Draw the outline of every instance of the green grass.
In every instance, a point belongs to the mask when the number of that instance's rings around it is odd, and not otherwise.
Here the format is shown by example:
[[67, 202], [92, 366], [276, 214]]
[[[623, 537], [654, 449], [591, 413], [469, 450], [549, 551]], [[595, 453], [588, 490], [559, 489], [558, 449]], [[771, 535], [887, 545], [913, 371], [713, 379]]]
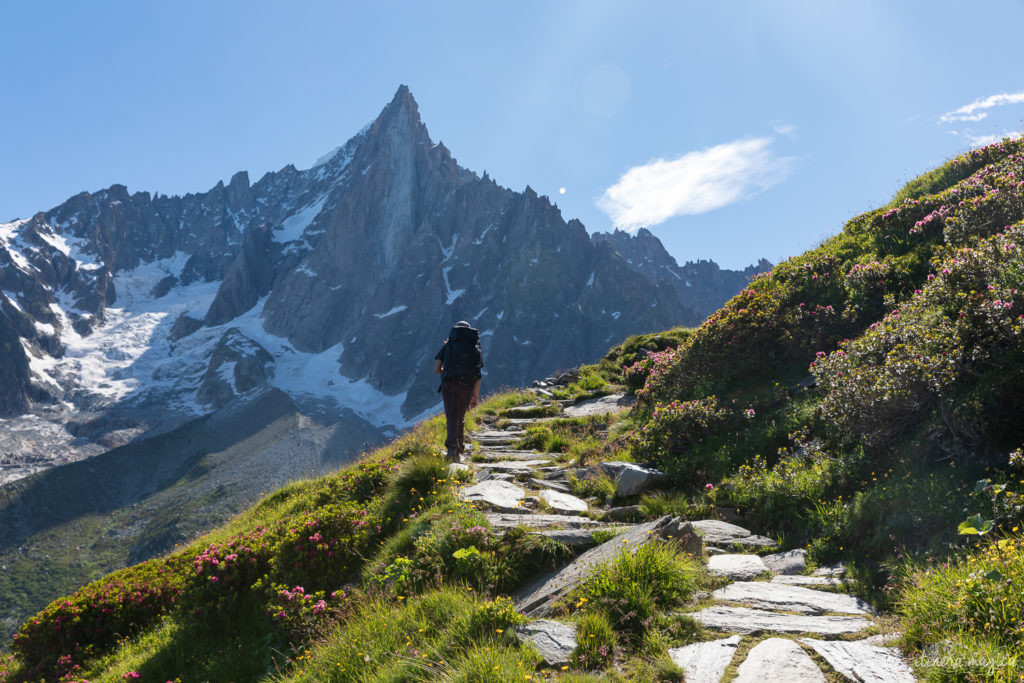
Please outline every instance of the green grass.
[[436, 679], [474, 681], [503, 681], [520, 680], [536, 668], [538, 657], [531, 650], [520, 647], [510, 628], [522, 620], [508, 601], [487, 602], [471, 591], [452, 587], [442, 589], [404, 600], [372, 598], [354, 615], [331, 631], [322, 642], [297, 657], [290, 672], [272, 680], [285, 681], [431, 681]]

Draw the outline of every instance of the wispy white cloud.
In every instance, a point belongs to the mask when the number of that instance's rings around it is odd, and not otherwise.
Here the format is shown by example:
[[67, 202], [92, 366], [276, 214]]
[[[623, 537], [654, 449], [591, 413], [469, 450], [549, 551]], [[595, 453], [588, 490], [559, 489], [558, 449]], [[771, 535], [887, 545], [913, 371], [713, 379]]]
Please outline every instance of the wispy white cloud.
[[674, 216], [700, 214], [731, 204], [750, 194], [764, 190], [784, 180], [790, 172], [795, 160], [789, 157], [776, 157], [770, 148], [773, 137], [738, 140], [702, 150], [688, 153], [674, 160], [656, 159], [644, 165], [630, 168], [596, 202], [597, 206], [610, 217], [616, 227], [630, 232], [661, 223]]
[[1016, 139], [1024, 137], [1024, 131], [1016, 131], [1014, 132], [1006, 132], [1001, 134], [983, 135], [978, 136], [968, 135], [967, 139], [972, 147], [980, 147], [989, 145], [1000, 141], [1005, 138]]
[[982, 98], [942, 115], [939, 120], [944, 123], [951, 123], [961, 121], [980, 121], [988, 116], [988, 110], [998, 106], [1024, 103], [1024, 91], [1013, 93], [1002, 93]]
[[796, 130], [796, 126], [789, 124], [778, 124], [773, 126], [773, 130], [780, 135], [790, 135], [794, 134]]

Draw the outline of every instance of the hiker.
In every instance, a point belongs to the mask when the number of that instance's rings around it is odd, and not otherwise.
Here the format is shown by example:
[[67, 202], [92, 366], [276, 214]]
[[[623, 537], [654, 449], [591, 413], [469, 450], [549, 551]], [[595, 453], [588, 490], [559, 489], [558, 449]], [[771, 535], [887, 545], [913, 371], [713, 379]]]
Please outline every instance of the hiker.
[[464, 426], [466, 412], [478, 404], [481, 381], [482, 356], [479, 344], [479, 333], [465, 321], [459, 321], [452, 327], [444, 345], [435, 357], [434, 371], [441, 376], [442, 382], [438, 390], [442, 395], [446, 419], [447, 433], [445, 444], [447, 451], [446, 459], [455, 462], [465, 450]]

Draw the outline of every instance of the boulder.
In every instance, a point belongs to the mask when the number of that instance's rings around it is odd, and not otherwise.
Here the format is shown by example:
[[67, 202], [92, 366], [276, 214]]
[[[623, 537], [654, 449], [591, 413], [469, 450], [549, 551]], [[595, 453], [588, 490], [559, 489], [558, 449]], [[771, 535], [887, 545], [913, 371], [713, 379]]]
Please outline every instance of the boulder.
[[679, 545], [682, 552], [696, 557], [701, 557], [704, 549], [703, 541], [690, 522], [684, 520], [680, 517], [675, 517], [662, 529], [661, 536], [667, 540], [671, 540]]
[[564, 414], [571, 417], [580, 417], [620, 412], [628, 408], [632, 402], [626, 399], [625, 394], [613, 394], [603, 397], [582, 401], [564, 409]]
[[820, 669], [809, 655], [794, 641], [782, 638], [769, 638], [755, 645], [738, 669], [737, 676], [733, 679], [734, 683], [825, 683], [826, 679]]
[[532, 514], [528, 515], [504, 513], [486, 513], [485, 516], [489, 524], [495, 529], [505, 529], [520, 526], [537, 529], [560, 528], [589, 528], [594, 529], [607, 526], [596, 520], [586, 517], [562, 515]]
[[725, 546], [739, 545], [753, 547], [771, 547], [776, 545], [775, 541], [769, 538], [752, 534], [749, 530], [730, 523], [717, 520], [701, 520], [692, 522], [693, 527], [702, 535], [705, 543], [714, 545]]
[[638, 521], [642, 516], [642, 511], [639, 505], [626, 506], [612, 507], [605, 511], [603, 517], [608, 520], [622, 522]]
[[634, 463], [615, 461], [601, 462], [598, 467], [616, 482], [617, 490], [617, 496], [622, 497], [637, 495], [658, 481], [664, 478], [664, 473], [652, 468], [643, 467]]
[[718, 683], [721, 679], [730, 663], [741, 640], [741, 636], [732, 636], [727, 638], [697, 643], [678, 648], [668, 649], [668, 654], [674, 664], [684, 670], [686, 683]]

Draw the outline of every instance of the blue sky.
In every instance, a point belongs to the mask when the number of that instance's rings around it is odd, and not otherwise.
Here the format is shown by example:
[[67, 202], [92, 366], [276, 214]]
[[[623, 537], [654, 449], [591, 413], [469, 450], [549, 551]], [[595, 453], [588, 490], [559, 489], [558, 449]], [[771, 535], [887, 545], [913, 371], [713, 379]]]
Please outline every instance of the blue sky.
[[1024, 128], [1024, 79], [1019, 51], [1024, 5], [1016, 1], [963, 2], [804, 2], [564, 1], [468, 2], [246, 2], [5, 2], [0, 25], [0, 221], [23, 217], [58, 204], [77, 192], [122, 183], [130, 189], [176, 194], [207, 189], [242, 169], [254, 180], [289, 163], [305, 167], [371, 121], [403, 82], [410, 86], [433, 138], [444, 141], [461, 164], [518, 191], [528, 184], [594, 231], [648, 225], [679, 261], [710, 257], [728, 268], [799, 253], [839, 230], [848, 217], [887, 202], [904, 181], [975, 145]]

